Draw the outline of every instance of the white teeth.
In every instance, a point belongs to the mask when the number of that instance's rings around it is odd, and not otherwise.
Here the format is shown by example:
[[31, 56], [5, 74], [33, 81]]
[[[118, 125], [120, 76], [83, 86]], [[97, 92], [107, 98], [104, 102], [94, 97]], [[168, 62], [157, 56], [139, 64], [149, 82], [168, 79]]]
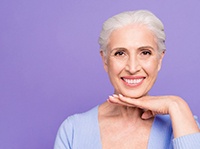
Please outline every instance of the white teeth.
[[142, 78], [140, 79], [124, 79], [126, 78], [122, 79], [129, 84], [136, 84], [140, 83], [143, 79]]

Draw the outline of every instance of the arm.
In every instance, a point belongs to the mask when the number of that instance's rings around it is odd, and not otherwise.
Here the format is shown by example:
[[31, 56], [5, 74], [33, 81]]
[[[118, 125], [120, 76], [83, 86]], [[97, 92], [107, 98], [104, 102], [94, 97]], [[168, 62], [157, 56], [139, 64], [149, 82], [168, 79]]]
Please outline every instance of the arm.
[[185, 101], [179, 97], [175, 96], [145, 96], [138, 99], [134, 99], [125, 97], [121, 95], [117, 96], [115, 95], [109, 97], [108, 101], [126, 106], [137, 107], [145, 110], [145, 111], [142, 116], [143, 119], [148, 119], [152, 117], [157, 114], [169, 114], [171, 118], [172, 122], [172, 126], [175, 139], [176, 138], [187, 135], [197, 133], [199, 133], [199, 129], [197, 124], [195, 120], [189, 107]]
[[70, 118], [69, 118], [65, 120], [61, 125], [57, 133], [56, 139], [54, 145], [54, 149], [71, 149], [72, 139], [73, 131], [73, 127], [70, 121]]
[[172, 104], [170, 104], [169, 110], [169, 114], [171, 118], [172, 122], [172, 126], [174, 135], [175, 138], [183, 136], [194, 133], [198, 133], [199, 131], [199, 130], [198, 126], [190, 109], [188, 105], [185, 101], [178, 97], [170, 97], [174, 99], [172, 99]]

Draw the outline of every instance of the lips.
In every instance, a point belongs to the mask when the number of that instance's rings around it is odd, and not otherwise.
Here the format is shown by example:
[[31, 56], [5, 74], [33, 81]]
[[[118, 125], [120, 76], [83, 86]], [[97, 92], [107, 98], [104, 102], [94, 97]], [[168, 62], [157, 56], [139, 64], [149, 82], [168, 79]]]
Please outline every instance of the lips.
[[135, 77], [131, 78], [125, 77], [120, 78], [123, 80], [125, 84], [133, 86], [136, 86], [141, 84], [145, 78], [146, 77]]

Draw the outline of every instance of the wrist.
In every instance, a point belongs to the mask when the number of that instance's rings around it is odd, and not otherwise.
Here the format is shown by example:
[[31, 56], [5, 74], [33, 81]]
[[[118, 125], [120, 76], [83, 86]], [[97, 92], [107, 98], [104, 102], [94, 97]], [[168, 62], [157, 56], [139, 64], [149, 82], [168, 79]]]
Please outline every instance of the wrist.
[[178, 97], [173, 97], [172, 100], [172, 102], [170, 102], [169, 110], [169, 114], [171, 118], [172, 122], [172, 125], [175, 139], [177, 137], [178, 137], [194, 133], [199, 132], [199, 128], [198, 127], [191, 111], [188, 105], [182, 98]]
[[169, 115], [171, 116], [179, 114], [181, 114], [181, 116], [186, 109], [188, 110], [189, 109], [190, 111], [188, 104], [181, 98], [177, 96], [173, 96], [170, 98], [171, 100], [169, 107]]

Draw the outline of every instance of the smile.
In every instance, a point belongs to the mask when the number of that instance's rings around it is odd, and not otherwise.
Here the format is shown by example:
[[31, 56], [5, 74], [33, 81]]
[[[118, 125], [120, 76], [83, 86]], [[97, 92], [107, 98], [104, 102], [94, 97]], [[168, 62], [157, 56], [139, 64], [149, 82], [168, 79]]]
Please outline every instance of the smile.
[[131, 79], [127, 78], [122, 78], [122, 79], [127, 85], [131, 85], [135, 86], [140, 85], [145, 78], [143, 77], [139, 78], [135, 78]]

